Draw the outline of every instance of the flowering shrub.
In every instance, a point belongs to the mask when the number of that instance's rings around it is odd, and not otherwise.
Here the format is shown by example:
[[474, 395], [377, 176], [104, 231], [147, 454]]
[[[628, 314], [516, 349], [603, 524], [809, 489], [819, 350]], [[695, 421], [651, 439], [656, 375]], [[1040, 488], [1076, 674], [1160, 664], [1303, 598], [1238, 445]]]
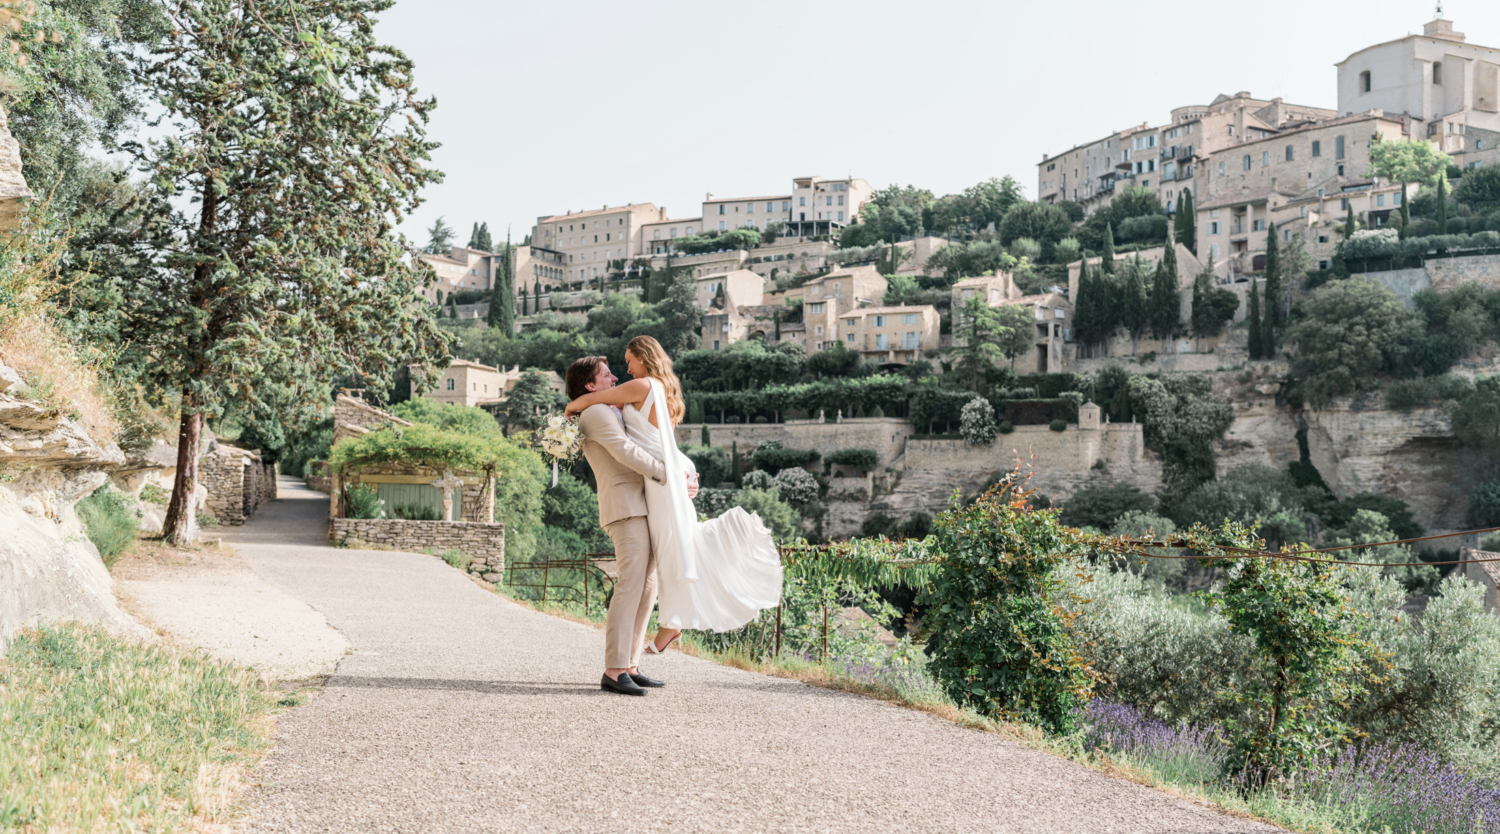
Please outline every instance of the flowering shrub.
[[742, 488], [769, 489], [773, 487], [773, 476], [763, 470], [752, 470], [742, 476]]
[[967, 445], [988, 446], [992, 444], [998, 428], [993, 407], [986, 399], [976, 396], [963, 407], [960, 417], [960, 432]]
[[821, 488], [816, 477], [804, 469], [798, 468], [789, 468], [781, 470], [772, 480], [772, 485], [781, 492], [783, 498], [795, 505], [807, 504], [817, 499]]

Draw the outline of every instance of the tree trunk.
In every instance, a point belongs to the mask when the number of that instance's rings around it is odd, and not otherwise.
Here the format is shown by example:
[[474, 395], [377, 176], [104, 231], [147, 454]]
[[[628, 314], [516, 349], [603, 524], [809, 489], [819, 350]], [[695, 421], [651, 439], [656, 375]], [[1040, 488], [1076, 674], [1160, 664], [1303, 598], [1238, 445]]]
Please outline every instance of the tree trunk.
[[190, 407], [188, 398], [184, 396], [184, 404], [180, 422], [175, 480], [163, 527], [163, 540], [177, 546], [191, 545], [196, 542], [199, 532], [196, 519], [195, 493], [197, 484], [198, 450], [201, 435], [202, 413]]

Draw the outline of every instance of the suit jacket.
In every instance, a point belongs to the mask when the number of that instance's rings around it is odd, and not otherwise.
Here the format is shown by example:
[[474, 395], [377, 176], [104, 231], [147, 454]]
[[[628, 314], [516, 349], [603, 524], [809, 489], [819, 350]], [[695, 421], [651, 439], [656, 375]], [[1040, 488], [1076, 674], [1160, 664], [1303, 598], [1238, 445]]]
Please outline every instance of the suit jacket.
[[619, 520], [648, 514], [643, 479], [648, 477], [660, 484], [665, 482], [664, 463], [627, 438], [619, 413], [613, 407], [600, 404], [585, 409], [578, 419], [584, 436], [583, 451], [594, 473], [597, 483], [601, 526], [605, 527]]

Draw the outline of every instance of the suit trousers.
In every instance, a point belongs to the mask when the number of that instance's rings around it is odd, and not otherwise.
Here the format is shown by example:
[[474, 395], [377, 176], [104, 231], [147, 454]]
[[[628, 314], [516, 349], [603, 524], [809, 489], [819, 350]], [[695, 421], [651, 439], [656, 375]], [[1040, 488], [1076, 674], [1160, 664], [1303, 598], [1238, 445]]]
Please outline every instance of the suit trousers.
[[605, 669], [625, 669], [637, 666], [644, 649], [647, 625], [656, 600], [658, 583], [656, 554], [652, 545], [646, 516], [635, 516], [613, 522], [604, 528], [614, 543], [618, 576], [605, 622], [606, 648]]

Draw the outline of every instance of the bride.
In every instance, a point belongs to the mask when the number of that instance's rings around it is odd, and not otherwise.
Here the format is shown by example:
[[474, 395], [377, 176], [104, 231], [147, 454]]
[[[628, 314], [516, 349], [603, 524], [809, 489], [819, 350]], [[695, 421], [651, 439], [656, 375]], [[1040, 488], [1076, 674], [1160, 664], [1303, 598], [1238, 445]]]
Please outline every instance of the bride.
[[746, 625], [761, 610], [779, 605], [783, 577], [778, 550], [762, 519], [735, 506], [716, 518], [701, 523], [687, 494], [685, 472], [696, 472], [693, 463], [676, 448], [673, 427], [682, 421], [685, 411], [680, 383], [662, 346], [650, 335], [632, 338], [624, 354], [632, 381], [575, 399], [565, 409], [570, 417], [595, 404], [622, 406], [627, 434], [632, 441], [665, 463], [666, 483], [646, 482], [647, 520], [658, 569], [658, 634], [646, 648], [649, 653], [663, 653], [684, 629], [727, 631]]

